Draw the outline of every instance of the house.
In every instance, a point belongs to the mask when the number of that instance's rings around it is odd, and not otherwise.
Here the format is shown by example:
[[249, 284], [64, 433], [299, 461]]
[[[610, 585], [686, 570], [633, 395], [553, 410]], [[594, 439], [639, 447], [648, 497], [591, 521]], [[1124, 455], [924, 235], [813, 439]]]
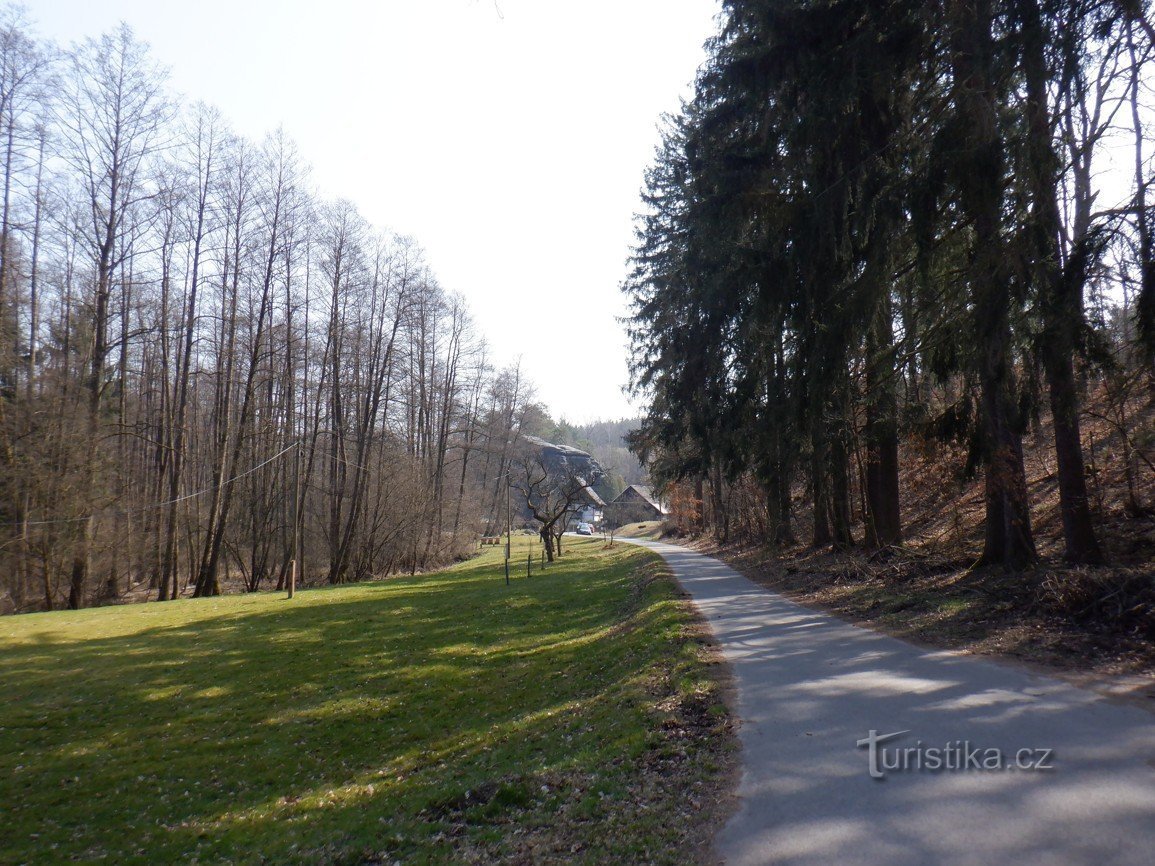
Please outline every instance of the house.
[[571, 524], [575, 526], [579, 523], [588, 523], [595, 526], [602, 524], [607, 503], [590, 487], [583, 488], [582, 495], [583, 501], [579, 503], [578, 508], [571, 520]]
[[618, 525], [624, 525], [630, 523], [661, 520], [669, 513], [648, 485], [629, 485], [607, 508], [613, 521]]

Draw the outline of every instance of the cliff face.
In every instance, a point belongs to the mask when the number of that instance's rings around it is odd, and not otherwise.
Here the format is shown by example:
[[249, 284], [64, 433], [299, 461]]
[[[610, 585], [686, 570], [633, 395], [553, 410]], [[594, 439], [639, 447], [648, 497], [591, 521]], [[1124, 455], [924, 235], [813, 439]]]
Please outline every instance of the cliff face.
[[551, 473], [580, 475], [592, 484], [605, 474], [599, 463], [587, 452], [571, 446], [555, 444], [534, 436], [524, 435], [520, 437], [530, 446], [539, 450], [543, 464]]

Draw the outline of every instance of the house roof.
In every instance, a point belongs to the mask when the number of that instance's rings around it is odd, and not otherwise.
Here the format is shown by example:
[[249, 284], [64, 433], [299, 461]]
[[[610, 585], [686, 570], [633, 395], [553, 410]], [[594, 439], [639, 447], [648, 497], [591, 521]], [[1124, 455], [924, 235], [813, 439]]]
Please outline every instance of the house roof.
[[584, 478], [579, 476], [577, 479], [581, 484], [586, 485], [583, 489], [584, 494], [589, 500], [591, 504], [597, 507], [602, 508], [606, 505], [605, 501], [596, 493], [592, 486], [588, 485]]
[[638, 485], [634, 484], [627, 487], [613, 502], [621, 502], [632, 490], [633, 494], [641, 498], [661, 514], [666, 514], [667, 512], [655, 495], [650, 487], [646, 485]]

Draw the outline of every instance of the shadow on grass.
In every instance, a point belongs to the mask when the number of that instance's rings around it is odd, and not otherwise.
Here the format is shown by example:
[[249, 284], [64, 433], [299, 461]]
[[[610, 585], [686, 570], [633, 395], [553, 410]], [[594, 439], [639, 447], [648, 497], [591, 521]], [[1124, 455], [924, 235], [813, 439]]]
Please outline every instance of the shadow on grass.
[[[108, 858], [112, 862], [166, 862], [197, 856], [203, 861], [352, 862], [384, 851], [421, 862], [443, 861], [453, 844], [435, 806], [478, 786], [516, 779], [526, 791], [505, 798], [513, 811], [550, 789], [523, 781], [620, 762], [645, 749], [644, 682], [676, 620], [661, 600], [639, 607], [647, 629], [615, 630], [628, 608], [637, 556], [617, 554], [564, 562], [548, 574], [505, 587], [491, 563], [470, 564], [443, 576], [301, 593], [293, 603], [271, 596], [147, 606], [166, 622], [140, 628], [144, 619], [126, 607], [22, 624], [16, 642], [1, 637], [0, 678], [6, 692], [0, 715], [0, 860], [7, 862]], [[113, 623], [117, 617], [121, 633], [85, 638], [85, 623]], [[483, 804], [491, 821], [504, 802]]]

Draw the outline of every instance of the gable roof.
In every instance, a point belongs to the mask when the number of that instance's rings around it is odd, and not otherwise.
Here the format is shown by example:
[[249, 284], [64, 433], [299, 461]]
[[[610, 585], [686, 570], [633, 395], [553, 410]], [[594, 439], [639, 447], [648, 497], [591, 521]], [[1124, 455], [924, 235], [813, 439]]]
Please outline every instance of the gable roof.
[[646, 485], [635, 485], [637, 484], [626, 487], [613, 502], [618, 503], [623, 503], [628, 501], [635, 496], [643, 500], [661, 514], [666, 514], [667, 512], [655, 495], [650, 487]]
[[576, 480], [583, 485], [583, 493], [590, 503], [599, 508], [603, 508], [606, 503], [596, 492], [590, 484], [581, 476], [576, 476]]

